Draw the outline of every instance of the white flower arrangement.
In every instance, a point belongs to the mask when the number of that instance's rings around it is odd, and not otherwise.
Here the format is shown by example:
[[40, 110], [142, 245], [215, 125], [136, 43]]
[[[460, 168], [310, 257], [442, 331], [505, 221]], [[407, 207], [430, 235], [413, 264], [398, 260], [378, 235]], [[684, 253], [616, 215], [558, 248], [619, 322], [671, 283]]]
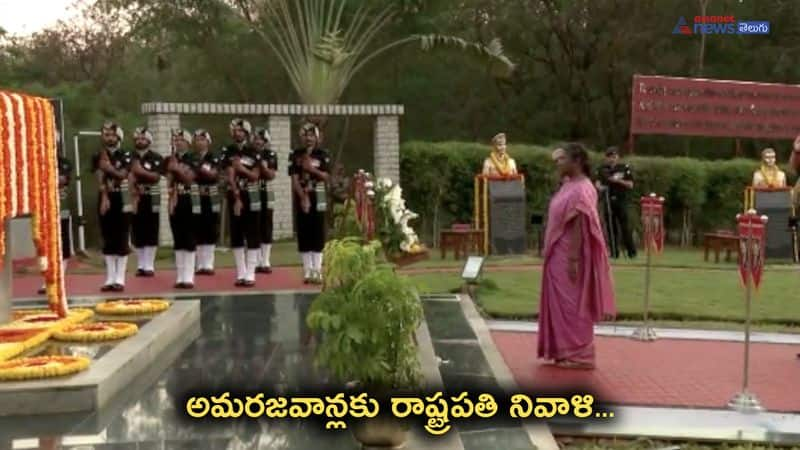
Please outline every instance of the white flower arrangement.
[[408, 222], [419, 217], [419, 215], [408, 209], [402, 196], [402, 190], [399, 185], [395, 185], [389, 178], [379, 178], [376, 183], [376, 194], [379, 204], [378, 206], [391, 217], [392, 223], [400, 235], [399, 250], [406, 253], [416, 253], [424, 251], [424, 247], [421, 244], [417, 235]]

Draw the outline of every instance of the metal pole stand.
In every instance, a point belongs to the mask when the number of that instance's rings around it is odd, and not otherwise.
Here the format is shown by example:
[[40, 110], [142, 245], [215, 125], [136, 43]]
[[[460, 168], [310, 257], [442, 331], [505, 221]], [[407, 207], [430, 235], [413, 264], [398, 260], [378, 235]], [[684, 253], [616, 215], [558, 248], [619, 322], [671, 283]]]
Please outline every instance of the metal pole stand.
[[745, 281], [746, 297], [746, 317], [745, 330], [744, 353], [743, 385], [742, 390], [733, 397], [728, 404], [728, 408], [744, 413], [756, 413], [764, 410], [754, 393], [749, 392], [749, 363], [751, 312], [752, 288], [752, 273], [751, 268], [752, 258], [748, 257], [750, 252], [752, 252], [752, 227], [751, 225], [747, 238], [747, 248], [748, 254], [742, 256], [745, 260], [745, 264], [747, 276]]
[[643, 324], [633, 332], [631, 337], [636, 340], [643, 341], [654, 341], [658, 339], [655, 330], [649, 325], [649, 304], [651, 277], [651, 246], [649, 241], [646, 245], [645, 287], [644, 296], [644, 303]]

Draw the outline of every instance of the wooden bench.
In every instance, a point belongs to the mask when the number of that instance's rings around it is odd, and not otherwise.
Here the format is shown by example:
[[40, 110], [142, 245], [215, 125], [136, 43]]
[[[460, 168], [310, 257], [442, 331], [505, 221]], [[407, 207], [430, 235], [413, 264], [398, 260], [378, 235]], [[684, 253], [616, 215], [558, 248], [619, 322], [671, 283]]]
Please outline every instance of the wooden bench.
[[715, 263], [719, 263], [720, 252], [724, 250], [726, 253], [726, 261], [731, 262], [731, 253], [736, 252], [738, 261], [739, 243], [739, 236], [731, 231], [718, 231], [716, 232], [704, 234], [704, 260], [709, 261], [709, 251], [714, 251], [715, 259]]
[[481, 245], [483, 240], [482, 230], [474, 229], [469, 225], [461, 224], [454, 224], [451, 229], [440, 231], [439, 243], [442, 259], [446, 258], [447, 250], [452, 250], [454, 254], [454, 259], [458, 260], [463, 257], [467, 257], [470, 251], [474, 251], [482, 253]]

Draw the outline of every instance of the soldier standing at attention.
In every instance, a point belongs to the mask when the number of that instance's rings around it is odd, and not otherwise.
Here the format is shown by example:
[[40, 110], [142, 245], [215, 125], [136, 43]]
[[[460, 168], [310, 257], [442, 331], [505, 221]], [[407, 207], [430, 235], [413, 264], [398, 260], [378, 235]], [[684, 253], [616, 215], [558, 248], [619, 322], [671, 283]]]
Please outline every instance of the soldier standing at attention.
[[219, 235], [221, 199], [219, 193], [219, 174], [218, 169], [220, 162], [220, 156], [209, 150], [212, 140], [210, 134], [205, 130], [199, 129], [194, 132], [194, 142], [195, 154], [198, 164], [195, 170], [195, 179], [199, 187], [200, 201], [200, 213], [196, 217], [196, 236], [197, 242], [196, 275], [214, 275], [215, 249]]
[[261, 209], [259, 220], [260, 242], [260, 258], [256, 273], [271, 273], [271, 248], [273, 240], [273, 226], [274, 194], [269, 187], [269, 182], [275, 178], [278, 167], [277, 153], [270, 148], [271, 139], [268, 131], [263, 128], [257, 128], [253, 138], [253, 146], [261, 155], [259, 190], [260, 195]]
[[234, 119], [229, 126], [234, 143], [225, 148], [224, 162], [225, 172], [228, 189], [228, 199], [230, 206], [230, 240], [237, 272], [235, 286], [240, 287], [255, 287], [255, 270], [258, 263], [260, 250], [259, 217], [261, 208], [258, 184], [260, 177], [260, 154], [247, 144], [252, 130], [250, 123], [242, 119]]
[[303, 146], [293, 151], [290, 157], [289, 174], [292, 180], [292, 188], [296, 219], [298, 250], [302, 258], [304, 274], [304, 282], [319, 284], [322, 280], [322, 253], [325, 243], [325, 213], [327, 209], [327, 192], [326, 187], [329, 177], [329, 168], [330, 160], [327, 151], [319, 148], [320, 140], [320, 133], [316, 125], [309, 123], [301, 127], [300, 136]]
[[[620, 162], [618, 147], [610, 147], [606, 150], [604, 164], [599, 168], [597, 184], [598, 188], [607, 195], [608, 207], [604, 208], [610, 234], [614, 233], [612, 242], [617, 242], [616, 236], [620, 234], [629, 258], [636, 258], [637, 252], [630, 225], [628, 211], [628, 192], [634, 188], [634, 181], [631, 167], [627, 164]], [[614, 245], [611, 253], [614, 258], [619, 258], [619, 250], [618, 245]]]
[[133, 246], [136, 252], [138, 265], [136, 277], [153, 277], [155, 271], [154, 264], [158, 245], [160, 197], [159, 182], [164, 169], [163, 158], [160, 154], [151, 150], [153, 135], [145, 126], [135, 129], [133, 136], [135, 148], [129, 178], [132, 193], [133, 213], [131, 230]]
[[192, 140], [192, 135], [187, 131], [180, 129], [172, 130], [172, 143], [174, 152], [170, 157], [166, 166], [170, 181], [170, 224], [173, 236], [175, 258], [176, 264], [176, 280], [175, 289], [192, 289], [194, 285], [194, 276], [196, 255], [195, 214], [199, 214], [200, 210], [199, 190], [195, 182], [195, 155], [188, 149]]
[[99, 191], [98, 202], [99, 222], [103, 245], [107, 277], [101, 291], [106, 292], [110, 291], [119, 292], [124, 291], [127, 258], [129, 253], [130, 215], [132, 208], [128, 183], [128, 174], [132, 160], [132, 154], [120, 147], [125, 134], [120, 126], [112, 122], [106, 122], [101, 129], [101, 136], [103, 147], [94, 157], [92, 167], [98, 181]]

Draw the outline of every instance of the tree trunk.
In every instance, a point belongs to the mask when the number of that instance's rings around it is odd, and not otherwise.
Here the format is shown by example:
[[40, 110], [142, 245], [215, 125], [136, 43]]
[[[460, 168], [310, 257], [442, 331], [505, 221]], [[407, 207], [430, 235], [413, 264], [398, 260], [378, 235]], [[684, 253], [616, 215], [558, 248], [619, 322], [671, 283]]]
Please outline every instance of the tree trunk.
[[[697, 76], [703, 76], [704, 68], [705, 47], [706, 43], [706, 37], [705, 33], [702, 33], [701, 36], [699, 54], [697, 70]], [[700, 10], [700, 15], [705, 17], [706, 13], [708, 4], [710, 0], [699, 0]]]
[[691, 211], [689, 208], [685, 208], [683, 212], [683, 220], [681, 234], [680, 243], [681, 247], [685, 247], [691, 244], [691, 239], [692, 231], [691, 233], [692, 225], [692, 220]]

